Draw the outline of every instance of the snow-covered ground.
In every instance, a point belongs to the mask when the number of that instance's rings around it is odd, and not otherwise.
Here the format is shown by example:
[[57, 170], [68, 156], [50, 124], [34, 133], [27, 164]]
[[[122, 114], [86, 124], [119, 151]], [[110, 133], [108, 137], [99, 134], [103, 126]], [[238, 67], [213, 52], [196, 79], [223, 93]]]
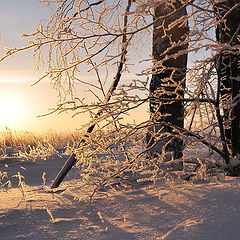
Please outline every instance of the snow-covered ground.
[[[38, 160], [34, 162], [20, 161], [16, 158], [9, 158], [0, 160], [0, 171], [8, 171], [9, 177], [19, 172], [25, 176], [25, 185], [18, 186], [19, 179], [12, 180], [13, 188], [7, 191], [0, 190], [0, 240], [25, 239], [65, 239], [98, 240], [102, 239], [117, 240], [156, 240], [235, 240], [240, 239], [240, 179], [227, 177], [219, 181], [197, 183], [177, 183], [171, 186], [160, 182], [154, 184], [140, 185], [125, 191], [111, 189], [96, 196], [90, 205], [84, 198], [88, 192], [88, 188], [81, 189], [77, 186], [81, 180], [76, 169], [72, 169], [69, 175], [57, 191], [51, 192], [49, 188], [51, 182], [68, 156], [61, 159], [56, 156], [48, 160]], [[42, 176], [44, 171], [46, 175]]]

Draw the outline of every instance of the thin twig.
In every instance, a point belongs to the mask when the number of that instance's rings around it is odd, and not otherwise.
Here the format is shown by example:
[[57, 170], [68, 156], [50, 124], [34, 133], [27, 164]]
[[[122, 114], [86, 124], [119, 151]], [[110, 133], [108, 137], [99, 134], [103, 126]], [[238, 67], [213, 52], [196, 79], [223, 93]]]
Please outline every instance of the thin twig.
[[[131, 5], [132, 0], [128, 0], [128, 2], [125, 13], [124, 20], [123, 34], [122, 41], [122, 49], [121, 60], [118, 67], [116, 75], [112, 84], [107, 94], [103, 103], [104, 104], [108, 103], [111, 98], [113, 93], [117, 87], [121, 77], [123, 66], [126, 61], [127, 47], [127, 35], [126, 37], [127, 27], [128, 15]], [[51, 187], [51, 189], [56, 188], [60, 185], [62, 181], [67, 174], [75, 163], [77, 161], [75, 153], [72, 153], [72, 154], [65, 163], [55, 179]], [[80, 145], [86, 142], [85, 138], [91, 133], [96, 125], [96, 123], [92, 123], [88, 128], [84, 136], [80, 142], [79, 145]], [[96, 121], [100, 117], [104, 110], [100, 109], [96, 115], [95, 117]]]

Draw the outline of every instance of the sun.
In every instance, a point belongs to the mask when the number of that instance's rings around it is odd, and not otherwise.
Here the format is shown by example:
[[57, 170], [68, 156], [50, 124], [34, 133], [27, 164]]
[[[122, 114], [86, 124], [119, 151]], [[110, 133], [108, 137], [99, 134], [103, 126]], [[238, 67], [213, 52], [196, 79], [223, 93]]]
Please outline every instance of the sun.
[[12, 127], [16, 125], [21, 115], [20, 107], [16, 99], [9, 97], [0, 98], [0, 127]]

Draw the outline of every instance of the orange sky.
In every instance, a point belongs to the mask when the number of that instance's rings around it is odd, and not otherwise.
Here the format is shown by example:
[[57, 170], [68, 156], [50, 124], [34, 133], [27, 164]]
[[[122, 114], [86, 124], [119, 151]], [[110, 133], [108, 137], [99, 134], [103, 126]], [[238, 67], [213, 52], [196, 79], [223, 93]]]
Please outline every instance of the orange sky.
[[[32, 52], [29, 51], [12, 56], [0, 64], [0, 131], [8, 127], [13, 130], [46, 131], [50, 129], [55, 130], [71, 130], [78, 129], [82, 123], [88, 123], [87, 117], [83, 116], [72, 118], [72, 113], [55, 114], [47, 117], [37, 118], [37, 116], [48, 112], [50, 107], [54, 106], [58, 100], [57, 96], [57, 92], [52, 89], [49, 83], [46, 79], [33, 87], [30, 85], [37, 81], [42, 72], [33, 72]], [[0, 32], [1, 36], [0, 45], [0, 53], [2, 57], [4, 47], [20, 47], [27, 43], [27, 39], [20, 39], [19, 36], [24, 33], [32, 32], [39, 22], [40, 19], [48, 16], [47, 11], [42, 9], [41, 5], [36, 0], [6, 0], [0, 2]], [[148, 115], [145, 108], [145, 113], [136, 114], [128, 118], [130, 122], [135, 119], [139, 119], [144, 115], [147, 119]]]

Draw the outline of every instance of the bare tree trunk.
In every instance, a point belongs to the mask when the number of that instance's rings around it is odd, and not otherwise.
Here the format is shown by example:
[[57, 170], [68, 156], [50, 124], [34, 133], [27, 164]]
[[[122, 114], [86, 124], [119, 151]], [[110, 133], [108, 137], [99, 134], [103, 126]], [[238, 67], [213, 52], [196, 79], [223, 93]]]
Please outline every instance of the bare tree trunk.
[[[181, 101], [173, 101], [177, 98], [183, 98], [185, 85], [187, 64], [187, 50], [188, 46], [187, 41], [188, 27], [188, 23], [185, 17], [187, 16], [186, 8], [180, 1], [176, 1], [174, 4], [170, 1], [160, 5], [155, 8], [154, 17], [155, 25], [154, 23], [153, 36], [153, 47], [152, 51], [153, 57], [153, 72], [150, 87], [150, 107], [151, 119], [154, 125], [154, 126], [149, 129], [147, 136], [148, 145], [151, 149], [149, 155], [153, 156], [157, 153], [161, 154], [163, 150], [167, 152], [172, 152], [175, 159], [182, 157], [183, 141], [178, 137], [173, 136], [178, 134], [174, 129], [166, 124], [170, 122], [172, 126], [184, 127], [184, 103]], [[164, 98], [171, 98], [174, 100], [168, 102], [160, 100]]]
[[[217, 41], [221, 44], [227, 44], [227, 47], [224, 48], [217, 57], [218, 64], [216, 66], [218, 72], [219, 80], [221, 84], [221, 100], [223, 104], [224, 116], [224, 120], [225, 134], [228, 141], [229, 146], [232, 151], [232, 155], [235, 156], [240, 152], [240, 84], [240, 55], [239, 46], [240, 42], [239, 38], [240, 30], [240, 5], [239, 0], [228, 0], [222, 1], [214, 5], [217, 23], [216, 30], [216, 35]], [[230, 105], [230, 101], [232, 104]]]

